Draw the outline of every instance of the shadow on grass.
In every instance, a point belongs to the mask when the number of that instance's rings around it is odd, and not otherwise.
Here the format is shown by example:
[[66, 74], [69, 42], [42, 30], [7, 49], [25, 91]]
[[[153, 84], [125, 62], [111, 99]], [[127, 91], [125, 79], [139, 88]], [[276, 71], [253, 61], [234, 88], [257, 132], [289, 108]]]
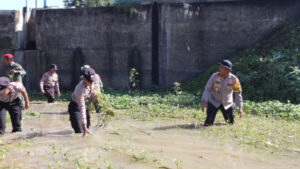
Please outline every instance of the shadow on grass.
[[[175, 125], [165, 126], [152, 129], [155, 130], [162, 130], [177, 129], [179, 128], [184, 129], [203, 129], [208, 127], [203, 125], [205, 124], [195, 123], [197, 124], [185, 124]], [[226, 126], [229, 124], [224, 123], [216, 122], [218, 123], [214, 123], [214, 126]]]

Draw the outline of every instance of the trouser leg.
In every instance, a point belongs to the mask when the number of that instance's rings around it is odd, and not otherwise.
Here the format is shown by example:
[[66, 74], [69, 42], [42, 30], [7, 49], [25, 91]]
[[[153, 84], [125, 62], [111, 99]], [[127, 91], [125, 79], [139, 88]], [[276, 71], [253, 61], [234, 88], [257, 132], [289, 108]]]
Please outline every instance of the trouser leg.
[[7, 110], [1, 106], [0, 107], [0, 134], [5, 134], [6, 124], [6, 112]]
[[89, 128], [91, 123], [90, 122], [90, 115], [88, 109], [88, 107], [86, 111], [87, 124], [87, 128]]
[[82, 118], [80, 112], [76, 111], [78, 112], [70, 112], [70, 119], [71, 125], [75, 132], [76, 133], [83, 133]]
[[13, 101], [14, 102], [9, 103], [8, 110], [8, 111], [10, 115], [12, 126], [13, 129], [12, 132], [18, 132], [22, 131], [21, 127], [22, 113], [21, 100], [18, 98]]
[[46, 89], [45, 90], [45, 94], [48, 100], [48, 103], [53, 103], [55, 99], [55, 91], [53, 87], [50, 88]]
[[233, 107], [231, 107], [226, 110], [225, 109], [223, 106], [223, 104], [220, 108], [222, 112], [224, 119], [227, 123], [233, 124], [234, 122], [234, 111]]
[[[83, 131], [83, 125], [82, 116], [80, 112], [76, 103], [71, 101], [69, 105], [69, 106], [68, 110], [70, 115], [70, 119], [71, 125], [75, 132], [76, 133], [83, 133], [84, 129]], [[90, 116], [87, 105], [86, 104], [87, 109], [86, 110], [87, 126], [88, 129], [90, 126]]]
[[217, 108], [209, 102], [208, 103], [207, 109], [206, 113], [207, 111], [207, 116], [205, 122], [205, 124], [203, 125], [208, 126], [213, 125], [218, 109], [219, 108]]

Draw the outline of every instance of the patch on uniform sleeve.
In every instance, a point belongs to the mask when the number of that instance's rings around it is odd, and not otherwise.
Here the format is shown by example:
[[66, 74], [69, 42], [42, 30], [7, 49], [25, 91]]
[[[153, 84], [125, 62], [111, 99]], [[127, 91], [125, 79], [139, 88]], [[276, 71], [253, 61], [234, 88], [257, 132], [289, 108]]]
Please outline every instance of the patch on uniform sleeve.
[[23, 67], [20, 65], [16, 65], [16, 70], [23, 70]]
[[238, 78], [236, 78], [236, 79], [233, 89], [234, 87], [234, 93], [241, 93], [242, 91], [242, 89]]

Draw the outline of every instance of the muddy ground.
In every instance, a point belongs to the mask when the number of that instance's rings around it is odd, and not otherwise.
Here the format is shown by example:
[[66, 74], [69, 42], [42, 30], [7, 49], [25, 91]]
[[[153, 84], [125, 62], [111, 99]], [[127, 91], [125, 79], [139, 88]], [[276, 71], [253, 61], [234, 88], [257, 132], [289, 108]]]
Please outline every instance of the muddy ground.
[[[94, 127], [98, 119], [96, 114], [92, 114], [92, 128], [93, 134], [85, 138], [80, 135], [73, 134], [68, 118], [67, 109], [67, 102], [48, 104], [44, 102], [34, 102], [30, 110], [39, 112], [39, 116], [29, 116], [24, 113], [23, 124], [23, 132], [15, 134], [9, 133], [0, 138], [1, 142], [1, 149], [6, 148], [6, 152], [2, 161], [0, 161], [0, 168], [8, 167], [17, 168], [90, 168], [138, 169], [159, 168], [212, 169], [281, 169], [285, 168], [294, 169], [300, 169], [300, 153], [274, 153], [266, 152], [249, 148], [248, 149], [242, 148], [229, 140], [224, 140], [209, 138], [202, 134], [207, 128], [202, 127], [200, 122], [195, 125], [192, 121], [187, 121], [175, 119], [166, 120], [158, 119], [151, 121], [140, 121], [132, 119], [128, 116], [122, 115], [122, 111], [118, 111], [118, 116], [111, 121], [105, 129]], [[11, 130], [10, 124], [8, 124], [7, 132]], [[223, 127], [223, 122], [219, 122], [219, 127]]]

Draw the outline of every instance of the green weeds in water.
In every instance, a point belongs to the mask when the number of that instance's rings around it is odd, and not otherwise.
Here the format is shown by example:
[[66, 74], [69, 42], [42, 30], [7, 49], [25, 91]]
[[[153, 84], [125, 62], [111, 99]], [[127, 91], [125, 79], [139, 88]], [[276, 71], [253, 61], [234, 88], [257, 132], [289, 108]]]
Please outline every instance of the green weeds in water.
[[107, 158], [104, 158], [104, 167], [107, 169], [113, 169], [112, 164], [109, 158], [105, 157]]
[[[251, 147], [256, 147], [260, 149], [268, 149], [272, 151], [297, 151], [300, 147], [299, 143], [300, 129], [299, 121], [300, 119], [300, 109], [299, 105], [288, 103], [282, 103], [278, 101], [257, 102], [245, 101], [244, 108], [244, 112], [245, 116], [242, 119], [236, 118], [236, 124], [232, 126], [213, 126], [201, 133], [205, 135], [216, 137], [220, 139], [225, 139], [234, 140], [243, 146], [247, 145]], [[186, 120], [203, 123], [207, 114], [200, 110], [201, 100], [200, 96], [194, 95], [189, 93], [183, 92], [179, 94], [175, 94], [167, 91], [136, 91], [130, 94], [126, 91], [109, 89], [106, 89], [103, 99], [110, 104], [116, 109], [118, 109], [118, 116], [127, 115], [138, 120], [153, 120], [157, 118], [164, 119], [169, 119], [173, 118]], [[220, 121], [223, 122], [223, 118], [221, 117]]]
[[37, 117], [41, 116], [40, 115], [39, 112], [30, 110], [28, 110], [27, 112], [26, 110], [26, 115]]
[[176, 169], [182, 169], [183, 160], [182, 162], [182, 160], [178, 158], [174, 158], [173, 160], [173, 164], [174, 162], [176, 166]]

